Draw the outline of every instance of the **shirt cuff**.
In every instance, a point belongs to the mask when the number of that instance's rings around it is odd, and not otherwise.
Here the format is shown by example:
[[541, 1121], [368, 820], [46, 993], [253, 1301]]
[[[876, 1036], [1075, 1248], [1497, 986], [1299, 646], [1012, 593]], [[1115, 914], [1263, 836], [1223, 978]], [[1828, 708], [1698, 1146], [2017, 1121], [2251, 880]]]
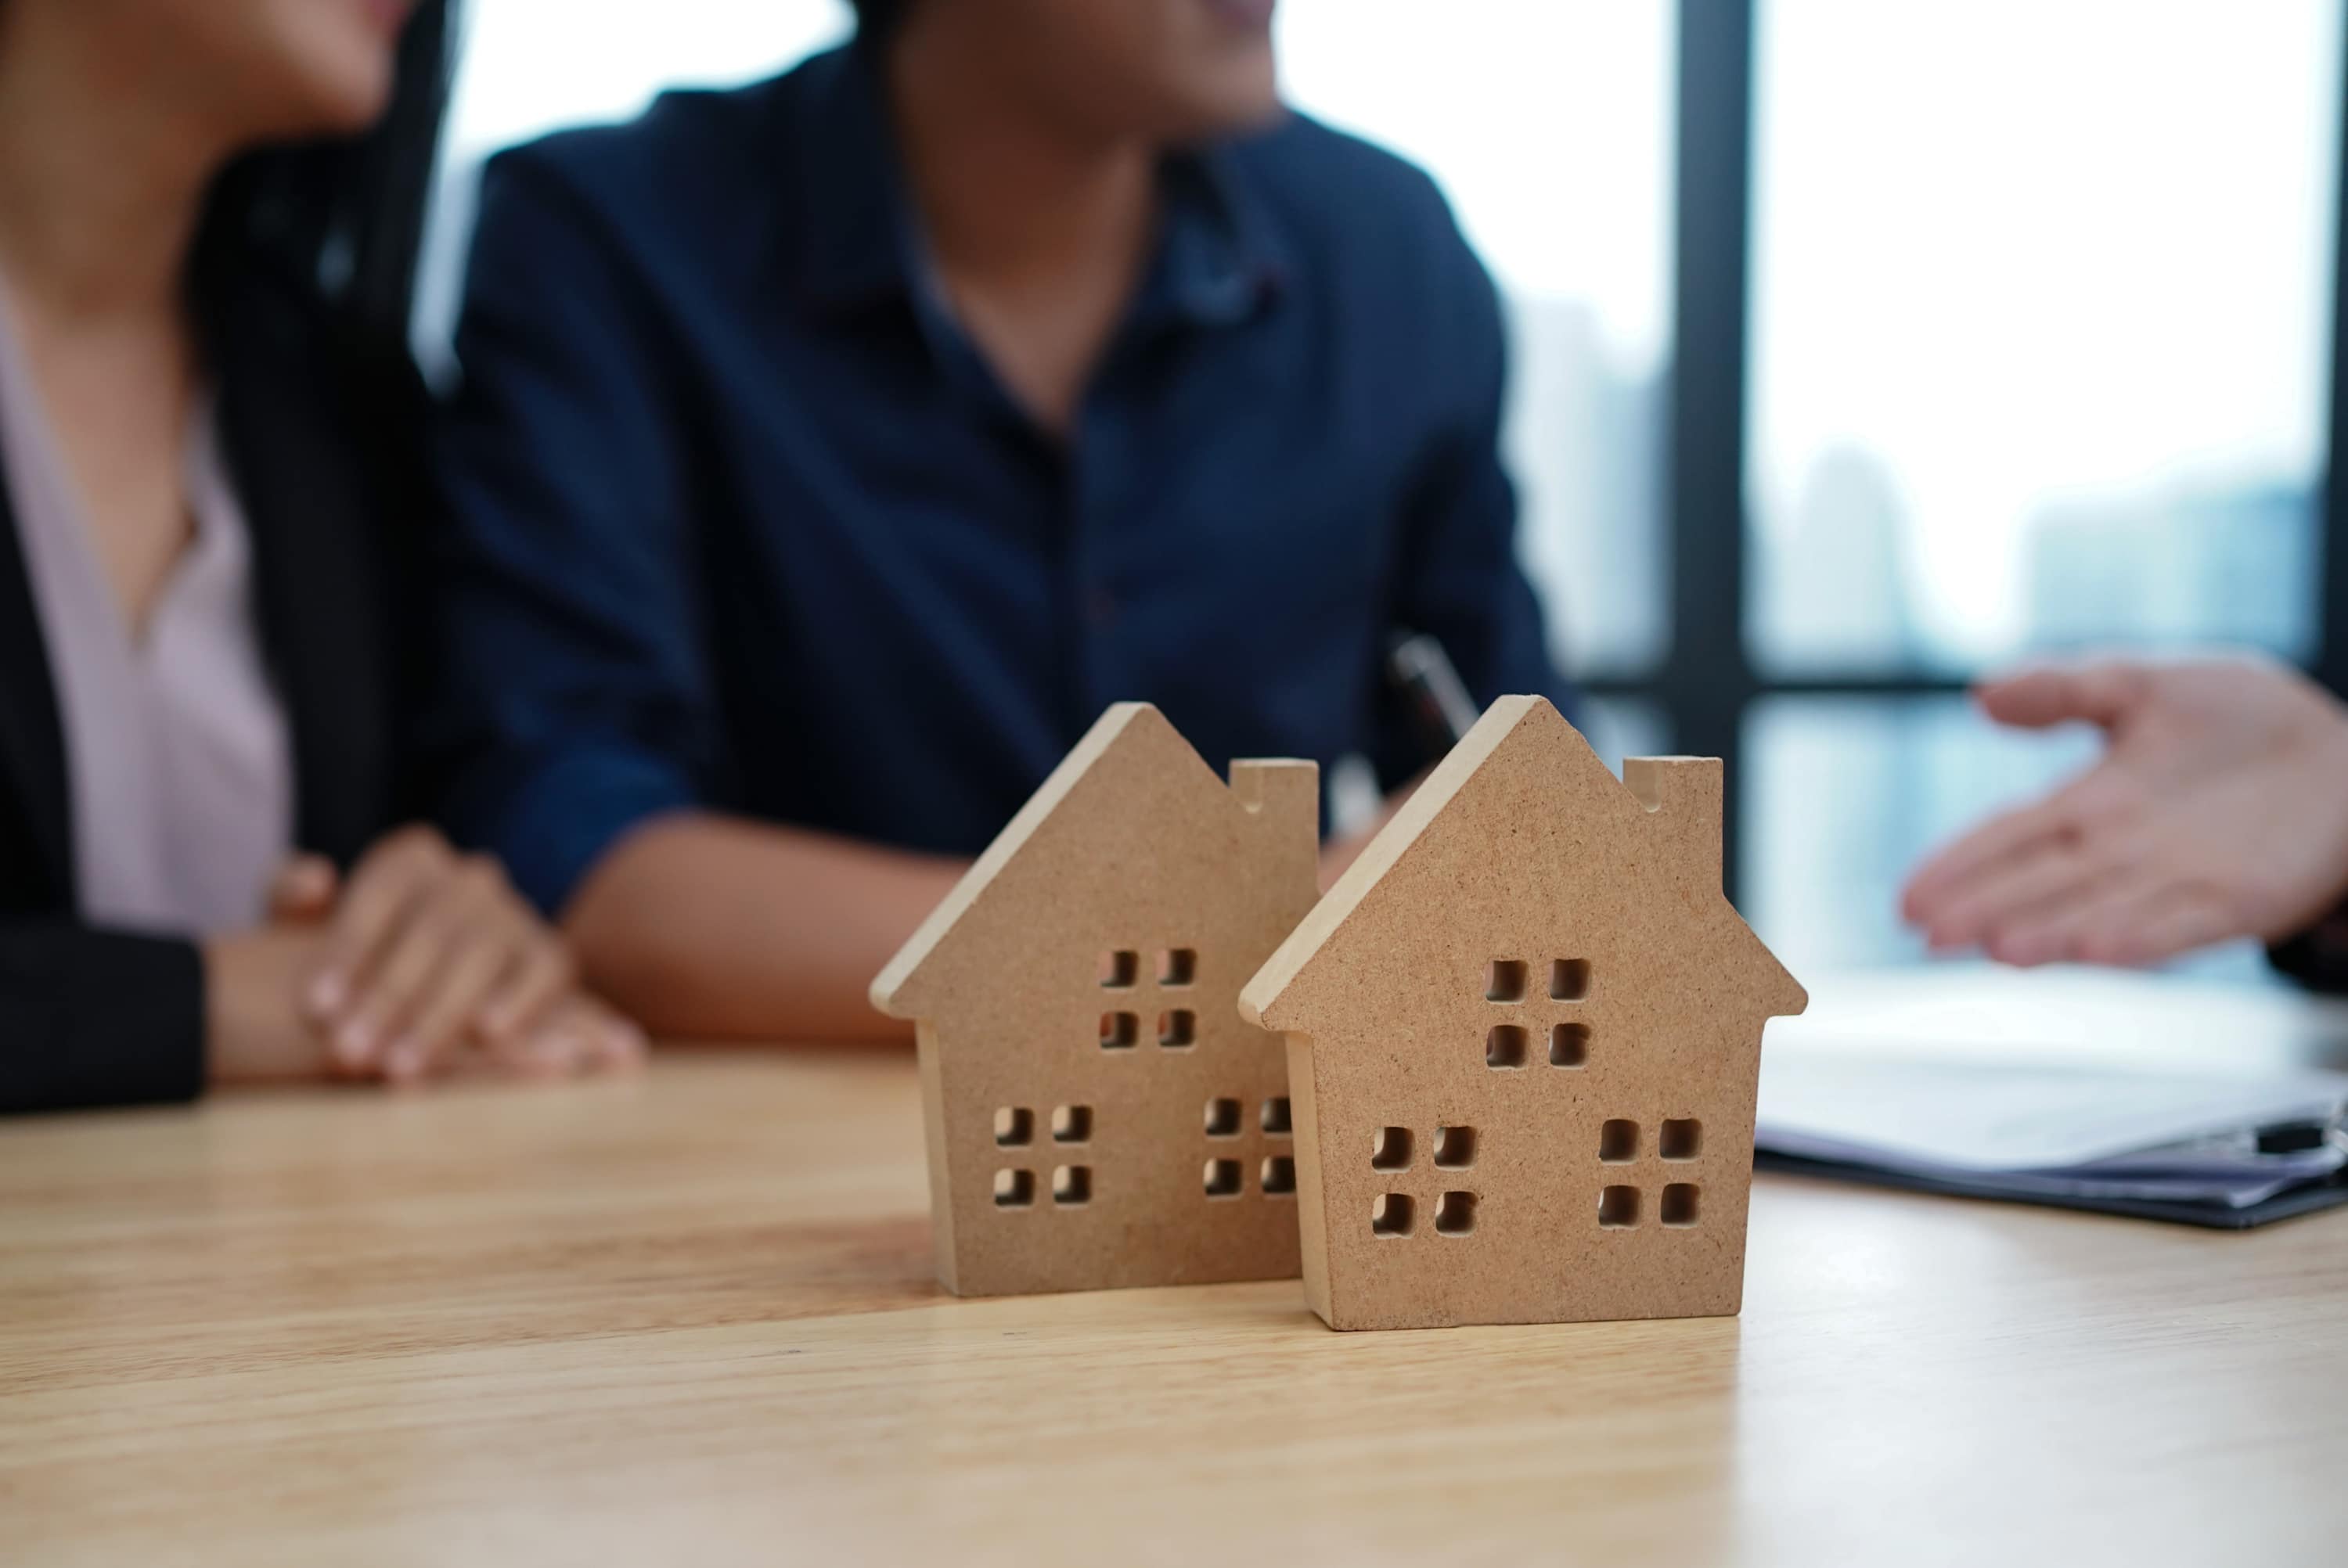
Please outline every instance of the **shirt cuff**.
[[503, 780], [477, 778], [459, 785], [449, 817], [453, 836], [499, 856], [515, 886], [548, 918], [556, 919], [581, 883], [618, 840], [647, 819], [701, 804], [697, 793], [676, 764], [639, 752], [616, 747], [575, 750], [509, 774]]
[[94, 929], [59, 919], [0, 925], [0, 1113], [190, 1101], [201, 1090], [205, 1068], [203, 966], [196, 945], [183, 939]]
[[2333, 913], [2304, 930], [2269, 947], [2269, 958], [2276, 970], [2312, 989], [2330, 991], [2348, 991], [2348, 908]]

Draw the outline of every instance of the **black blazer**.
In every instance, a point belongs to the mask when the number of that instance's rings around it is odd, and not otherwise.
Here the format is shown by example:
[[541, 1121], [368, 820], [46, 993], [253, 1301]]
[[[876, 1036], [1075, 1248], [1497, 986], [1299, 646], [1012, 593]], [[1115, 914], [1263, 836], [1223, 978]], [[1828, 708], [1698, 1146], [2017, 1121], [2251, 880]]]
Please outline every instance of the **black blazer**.
[[[256, 279], [219, 312], [210, 344], [225, 465], [250, 521], [262, 643], [289, 716], [299, 845], [345, 865], [416, 804], [401, 754], [416, 671], [393, 641], [406, 628], [410, 571], [403, 536], [421, 500], [414, 444], [423, 400], [411, 377], [359, 366], [312, 308], [286, 286]], [[0, 1112], [192, 1098], [204, 1083], [204, 984], [198, 948], [191, 940], [92, 928], [77, 918], [67, 768], [52, 675], [5, 484], [0, 484]]]

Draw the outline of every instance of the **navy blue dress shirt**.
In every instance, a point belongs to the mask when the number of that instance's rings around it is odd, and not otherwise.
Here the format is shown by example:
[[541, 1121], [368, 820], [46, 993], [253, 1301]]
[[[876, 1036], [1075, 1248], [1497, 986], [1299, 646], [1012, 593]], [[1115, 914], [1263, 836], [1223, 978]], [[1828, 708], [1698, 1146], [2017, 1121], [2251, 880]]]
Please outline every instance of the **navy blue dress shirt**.
[[1384, 645], [1397, 627], [1438, 636], [1476, 698], [1560, 689], [1513, 544], [1513, 496], [1497, 457], [1504, 354], [1495, 292], [1430, 180], [1403, 161], [1298, 116], [1242, 139], [1166, 159], [1155, 255], [1064, 440], [1041, 429], [1007, 394], [941, 300], [900, 175], [871, 61], [852, 46], [746, 90], [670, 94], [633, 125], [567, 133], [498, 157], [487, 169], [458, 350], [465, 375], [437, 444], [452, 521], [442, 559], [452, 682], [436, 729], [457, 767], [448, 815], [458, 835], [501, 854], [520, 887], [551, 911], [631, 825], [678, 808], [714, 808], [932, 852], [979, 851], [1109, 702], [1152, 700], [1218, 769], [1235, 755], [1371, 756], [1391, 782], [1432, 761], [1384, 688]]

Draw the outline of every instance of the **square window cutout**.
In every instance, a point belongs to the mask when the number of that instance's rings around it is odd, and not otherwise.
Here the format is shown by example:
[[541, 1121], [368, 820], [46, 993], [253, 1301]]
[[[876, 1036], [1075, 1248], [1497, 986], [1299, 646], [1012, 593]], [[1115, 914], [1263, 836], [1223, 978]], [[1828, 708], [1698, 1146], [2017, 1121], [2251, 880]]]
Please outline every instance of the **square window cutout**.
[[1241, 1169], [1239, 1161], [1229, 1159], [1215, 1159], [1205, 1162], [1203, 1176], [1204, 1192], [1209, 1198], [1226, 1198], [1238, 1196], [1241, 1190]]
[[1435, 1228], [1439, 1235], [1458, 1236], [1470, 1234], [1474, 1231], [1478, 1197], [1474, 1193], [1455, 1191], [1441, 1194], [1436, 1211]]
[[1414, 1201], [1407, 1195], [1395, 1194], [1380, 1194], [1374, 1201], [1370, 1221], [1374, 1235], [1384, 1237], [1407, 1236], [1411, 1232], [1414, 1214]]
[[1261, 1128], [1265, 1134], [1272, 1136], [1292, 1136], [1292, 1109], [1289, 1096], [1267, 1098], [1262, 1103], [1261, 1113]]
[[1473, 1165], [1477, 1151], [1477, 1131], [1471, 1126], [1441, 1126], [1437, 1129], [1433, 1147], [1433, 1163], [1439, 1169], [1464, 1169]]
[[1390, 1126], [1380, 1129], [1374, 1136], [1372, 1168], [1380, 1171], [1396, 1171], [1407, 1169], [1411, 1163], [1413, 1150], [1412, 1133], [1406, 1128]]
[[1189, 1009], [1171, 1009], [1159, 1015], [1159, 1043], [1166, 1049], [1187, 1049], [1194, 1045], [1197, 1040], [1195, 1013]]
[[1590, 984], [1590, 965], [1587, 959], [1560, 959], [1553, 960], [1550, 970], [1550, 995], [1553, 1000], [1580, 1001], [1588, 999]]
[[1158, 984], [1163, 988], [1189, 987], [1195, 983], [1197, 961], [1195, 949], [1185, 948], [1163, 949], [1158, 956]]
[[1658, 1143], [1659, 1156], [1667, 1161], [1691, 1161], [1697, 1158], [1701, 1150], [1701, 1122], [1694, 1119], [1666, 1119], [1661, 1124]]
[[1052, 1136], [1057, 1143], [1080, 1143], [1089, 1141], [1092, 1134], [1093, 1113], [1091, 1107], [1085, 1105], [1065, 1105], [1055, 1108], [1051, 1121]]
[[1138, 1016], [1131, 1012], [1116, 1011], [1102, 1014], [1100, 1020], [1099, 1042], [1103, 1050], [1124, 1050], [1135, 1048], [1138, 1038]]
[[1053, 1180], [1053, 1196], [1056, 1204], [1064, 1206], [1080, 1205], [1088, 1202], [1091, 1195], [1091, 1172], [1087, 1165], [1061, 1165], [1055, 1170]]
[[1591, 1030], [1588, 1025], [1578, 1022], [1561, 1022], [1552, 1026], [1550, 1035], [1549, 1060], [1551, 1066], [1563, 1068], [1580, 1068], [1586, 1064]]
[[1225, 1138], [1239, 1136], [1241, 1129], [1241, 1103], [1237, 1099], [1219, 1098], [1206, 1102], [1203, 1120], [1204, 1131], [1208, 1137]]
[[1486, 1059], [1488, 1067], [1498, 1070], [1520, 1069], [1525, 1066], [1527, 1055], [1527, 1031], [1523, 1027], [1510, 1024], [1494, 1026], [1488, 1033]]
[[996, 1171], [994, 1181], [994, 1198], [997, 1207], [1026, 1207], [1033, 1204], [1035, 1193], [1035, 1180], [1032, 1172], [1025, 1169], [1004, 1169]]
[[1500, 1003], [1520, 1003], [1527, 998], [1527, 964], [1521, 959], [1495, 959], [1488, 967], [1486, 1000]]
[[1295, 1193], [1296, 1180], [1294, 1161], [1290, 1155], [1266, 1156], [1262, 1163], [1260, 1175], [1262, 1191], [1269, 1196], [1292, 1195]]
[[1659, 1219], [1665, 1227], [1688, 1228], [1698, 1224], [1699, 1189], [1694, 1184], [1668, 1184], [1663, 1189], [1659, 1208]]
[[1601, 1125], [1599, 1150], [1599, 1160], [1609, 1163], [1626, 1163], [1636, 1159], [1638, 1148], [1638, 1127], [1635, 1122], [1622, 1119], [1609, 1119]]
[[1639, 1222], [1640, 1196], [1638, 1188], [1625, 1185], [1610, 1185], [1601, 1189], [1598, 1204], [1599, 1224], [1605, 1228], [1634, 1228]]
[[1137, 984], [1138, 974], [1138, 953], [1133, 950], [1119, 949], [1105, 952], [1100, 959], [1097, 970], [1098, 984], [1105, 989], [1129, 989]]
[[994, 1140], [999, 1146], [1010, 1147], [1024, 1146], [1032, 1142], [1034, 1121], [1032, 1112], [1025, 1108], [1001, 1107], [994, 1112], [993, 1122]]

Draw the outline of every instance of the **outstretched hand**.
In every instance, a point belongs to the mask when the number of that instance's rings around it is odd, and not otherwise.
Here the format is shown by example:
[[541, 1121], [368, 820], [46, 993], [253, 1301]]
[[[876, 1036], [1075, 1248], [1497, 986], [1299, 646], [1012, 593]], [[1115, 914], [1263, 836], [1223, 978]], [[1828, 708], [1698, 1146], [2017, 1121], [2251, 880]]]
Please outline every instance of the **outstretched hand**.
[[1914, 873], [1902, 896], [1902, 913], [1939, 949], [1981, 947], [1999, 960], [2024, 966], [2062, 960], [2147, 965], [2210, 943], [2244, 936], [2275, 940], [2319, 920], [2348, 895], [2348, 712], [2296, 671], [2260, 659], [2159, 664], [2112, 662], [2030, 671], [1984, 685], [1975, 697], [1998, 723], [2034, 729], [2077, 720], [2098, 725], [2108, 738], [2103, 759], [2047, 799], [1993, 818], [1942, 849]]

